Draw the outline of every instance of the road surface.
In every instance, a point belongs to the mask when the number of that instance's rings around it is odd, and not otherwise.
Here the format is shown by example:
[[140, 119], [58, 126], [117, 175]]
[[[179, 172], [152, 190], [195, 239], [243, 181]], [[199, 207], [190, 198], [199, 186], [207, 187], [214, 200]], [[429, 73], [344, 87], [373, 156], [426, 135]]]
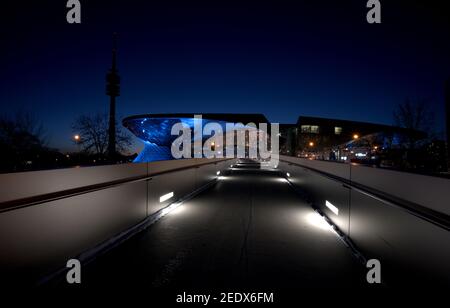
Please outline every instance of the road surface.
[[362, 266], [335, 234], [326, 227], [309, 205], [296, 194], [279, 172], [258, 170], [251, 165], [242, 164], [226, 175], [221, 177], [215, 185], [185, 203], [133, 238], [83, 267], [82, 285], [86, 287], [128, 286], [182, 288], [245, 288], [255, 289], [347, 287], [362, 286], [365, 280], [365, 273]]

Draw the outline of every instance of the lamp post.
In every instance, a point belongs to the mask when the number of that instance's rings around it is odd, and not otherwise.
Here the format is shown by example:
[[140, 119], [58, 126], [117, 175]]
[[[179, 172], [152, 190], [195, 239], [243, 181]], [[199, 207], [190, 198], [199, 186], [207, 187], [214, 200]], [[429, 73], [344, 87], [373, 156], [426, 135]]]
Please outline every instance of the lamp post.
[[78, 158], [80, 164], [81, 159], [80, 154], [81, 156], [80, 151], [80, 143], [81, 139], [80, 135], [76, 134], [73, 137], [74, 140], [77, 146]]

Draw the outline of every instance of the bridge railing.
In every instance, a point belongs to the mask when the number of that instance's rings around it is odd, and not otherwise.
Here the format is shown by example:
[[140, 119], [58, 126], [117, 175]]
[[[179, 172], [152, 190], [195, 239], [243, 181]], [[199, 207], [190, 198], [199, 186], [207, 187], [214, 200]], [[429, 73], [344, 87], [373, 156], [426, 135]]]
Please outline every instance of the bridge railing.
[[218, 173], [229, 167], [233, 160], [217, 159], [188, 159], [135, 164], [128, 164], [8, 174], [0, 174], [0, 247], [0, 272], [7, 275], [14, 273], [18, 276], [37, 277], [64, 267], [68, 259], [79, 256], [102, 245], [109, 240], [142, 222], [171, 203], [182, 198], [219, 177]]
[[[379, 259], [386, 273], [399, 273], [419, 279], [434, 279], [450, 284], [450, 211], [450, 180], [448, 179], [381, 169], [358, 165], [304, 159], [286, 156], [281, 156], [280, 169], [289, 174], [289, 180], [298, 190], [307, 194], [313, 204], [325, 214], [355, 245], [367, 259]], [[393, 282], [394, 276], [386, 278]]]

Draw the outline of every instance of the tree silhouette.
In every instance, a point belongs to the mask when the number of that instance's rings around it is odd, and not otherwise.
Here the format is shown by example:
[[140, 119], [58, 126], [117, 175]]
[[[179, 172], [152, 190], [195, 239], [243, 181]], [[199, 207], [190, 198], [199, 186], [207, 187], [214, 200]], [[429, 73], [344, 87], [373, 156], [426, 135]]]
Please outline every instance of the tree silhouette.
[[429, 138], [433, 134], [434, 120], [434, 114], [430, 110], [428, 106], [428, 101], [422, 99], [414, 102], [408, 99], [406, 99], [403, 103], [399, 104], [395, 109], [393, 113], [394, 121], [395, 125], [408, 129], [411, 133], [406, 136], [406, 142], [409, 148], [414, 148], [415, 142], [419, 140], [418, 134], [413, 133], [418, 131], [426, 133]]
[[46, 138], [42, 124], [30, 113], [22, 112], [17, 112], [14, 116], [2, 115], [0, 117], [0, 168], [3, 172], [21, 171], [35, 168], [50, 149], [48, 150]]
[[[109, 124], [108, 119], [108, 115], [104, 113], [97, 113], [92, 115], [82, 115], [78, 117], [72, 125], [72, 129], [74, 133], [79, 135], [80, 139], [76, 141], [82, 148], [84, 152], [100, 155], [106, 155], [108, 147], [108, 128]], [[119, 125], [116, 125], [116, 147], [119, 152], [123, 152], [127, 150], [131, 144], [131, 136], [125, 133]]]

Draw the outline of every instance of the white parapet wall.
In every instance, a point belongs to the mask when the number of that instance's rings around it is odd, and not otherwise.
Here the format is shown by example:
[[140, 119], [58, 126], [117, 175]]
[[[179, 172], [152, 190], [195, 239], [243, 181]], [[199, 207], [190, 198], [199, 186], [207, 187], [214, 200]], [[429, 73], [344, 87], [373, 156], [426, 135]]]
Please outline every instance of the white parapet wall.
[[419, 204], [425, 207], [450, 215], [450, 180], [446, 178], [437, 177], [397, 171], [379, 168], [375, 168], [357, 164], [340, 163], [328, 161], [312, 160], [287, 156], [280, 156], [281, 161], [297, 164], [343, 178], [351, 181], [377, 190], [404, 200]]
[[[446, 218], [450, 213], [450, 179], [401, 172], [358, 165], [281, 156], [280, 168], [289, 174], [289, 180], [298, 190], [306, 193], [316, 207], [320, 208], [339, 229], [346, 234], [367, 259], [377, 258], [388, 273], [400, 273], [395, 278], [412, 276], [409, 282], [414, 284], [415, 275], [421, 279], [425, 276], [433, 283], [438, 281], [450, 284], [450, 230], [443, 224], [439, 224], [439, 219], [433, 222], [433, 216]], [[398, 200], [399, 204], [387, 202], [383, 198], [373, 194], [374, 190]], [[407, 209], [411, 202], [417, 206], [417, 211]], [[364, 186], [367, 190], [357, 188]], [[402, 207], [401, 200], [406, 206]], [[385, 277], [387, 281], [392, 277]]]
[[351, 179], [353, 181], [397, 197], [423, 206], [445, 214], [450, 215], [450, 179], [410, 173], [375, 168], [359, 165], [351, 165]]
[[[0, 175], [0, 273], [7, 275], [18, 271], [26, 273], [31, 277], [49, 273], [64, 266], [67, 260], [95, 247], [114, 236], [141, 222], [157, 211], [215, 179], [218, 171], [224, 171], [234, 160], [216, 159], [187, 159], [146, 163], [114, 165], [6, 174]], [[57, 197], [50, 200], [45, 199], [48, 194], [57, 194], [68, 190], [80, 190], [74, 195]], [[27, 201], [37, 197], [38, 202], [32, 205], [15, 208], [15, 201]], [[82, 190], [93, 185], [99, 185], [99, 189]], [[118, 185], [101, 186], [119, 180]]]

